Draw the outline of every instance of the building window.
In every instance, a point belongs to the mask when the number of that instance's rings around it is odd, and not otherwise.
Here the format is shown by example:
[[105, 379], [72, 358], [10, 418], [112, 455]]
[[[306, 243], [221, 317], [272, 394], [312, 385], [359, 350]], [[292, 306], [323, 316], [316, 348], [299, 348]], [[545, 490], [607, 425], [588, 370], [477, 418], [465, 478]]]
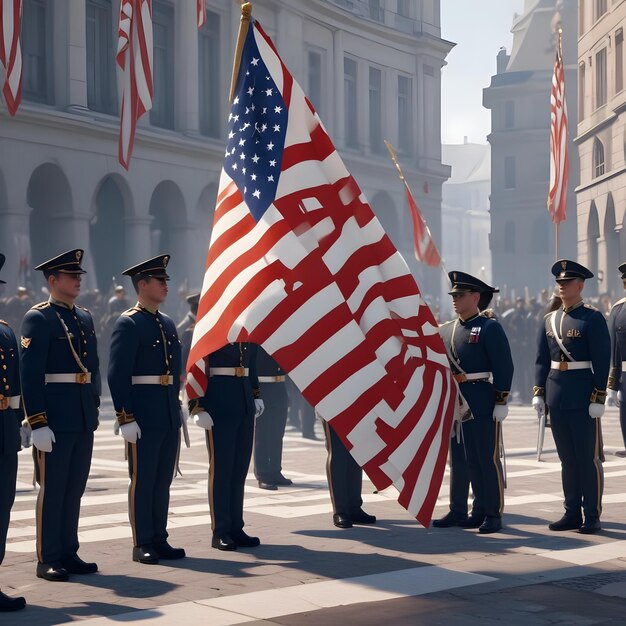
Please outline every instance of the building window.
[[369, 67], [369, 126], [370, 134], [369, 138], [370, 144], [370, 148], [373, 153], [381, 153], [384, 149], [382, 134], [382, 73], [380, 69]]
[[220, 101], [220, 93], [216, 87], [220, 82], [220, 15], [207, 10], [207, 19], [204, 25], [198, 32], [199, 75], [199, 89], [200, 105], [199, 118], [201, 135], [219, 138], [221, 126]]
[[109, 114], [117, 114], [117, 101], [114, 65], [115, 61], [115, 53], [113, 49], [112, 10], [111, 0], [87, 0], [86, 7], [86, 49], [87, 71], [87, 95], [88, 107], [93, 110]]
[[597, 137], [594, 141], [593, 150], [593, 167], [594, 177], [599, 177], [605, 173], [605, 162], [604, 147], [601, 141]]
[[309, 51], [307, 56], [308, 64], [308, 97], [309, 99], [320, 116], [322, 115], [322, 54], [314, 51]]
[[510, 254], [515, 253], [516, 243], [516, 231], [515, 224], [512, 220], [505, 221], [504, 238], [504, 251]]
[[595, 0], [594, 9], [594, 21], [599, 19], [603, 15], [607, 12], [607, 0]]
[[512, 189], [516, 188], [516, 164], [514, 156], [506, 156], [504, 159], [504, 189]]
[[154, 91], [153, 104], [150, 113], [151, 125], [163, 128], [174, 129], [174, 21], [173, 6], [163, 2], [154, 2], [153, 7], [153, 79]]
[[397, 11], [398, 15], [405, 17], [410, 17], [410, 0], [397, 0]]
[[413, 122], [412, 124], [412, 78], [404, 76], [398, 76], [398, 145], [400, 150], [409, 155], [412, 151]]
[[624, 86], [624, 63], [623, 54], [624, 56], [623, 47], [623, 29], [619, 29], [615, 35], [615, 92], [617, 93], [623, 90]]
[[578, 96], [578, 113], [579, 121], [583, 120], [585, 116], [585, 64], [581, 63], [579, 66], [579, 73]]
[[596, 88], [595, 92], [596, 96], [596, 108], [605, 105], [607, 100], [607, 52], [605, 47], [595, 55], [595, 68]]
[[515, 103], [512, 101], [506, 101], [504, 104], [504, 125], [505, 129], [513, 129], [515, 126]]
[[380, 22], [384, 22], [384, 11], [381, 5], [381, 0], [369, 0], [369, 17], [373, 20], [379, 21]]
[[21, 40], [23, 63], [23, 93], [24, 99], [46, 104], [53, 104], [52, 47], [52, 3], [47, 0], [24, 0], [22, 12], [22, 25]]
[[344, 58], [344, 118], [346, 142], [346, 147], [358, 148], [358, 120], [357, 97], [357, 62], [349, 58]]

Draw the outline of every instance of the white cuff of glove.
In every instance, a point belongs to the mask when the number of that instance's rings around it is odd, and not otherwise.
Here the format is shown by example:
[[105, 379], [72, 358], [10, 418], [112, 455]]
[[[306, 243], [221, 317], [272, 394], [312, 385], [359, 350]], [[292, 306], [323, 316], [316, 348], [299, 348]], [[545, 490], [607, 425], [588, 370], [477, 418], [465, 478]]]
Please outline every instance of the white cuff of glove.
[[208, 431], [211, 430], [214, 424], [212, 418], [206, 411], [202, 411], [194, 415], [194, 421], [196, 425]]
[[593, 419], [597, 419], [603, 416], [605, 408], [604, 404], [598, 403], [591, 403], [589, 406], [589, 414]]
[[532, 400], [532, 406], [539, 416], [543, 415], [545, 412], [545, 402], [543, 397], [539, 396], [534, 396]]
[[20, 434], [21, 444], [22, 448], [27, 448], [31, 446], [32, 429], [28, 423], [21, 425], [20, 430]]
[[254, 400], [255, 406], [255, 418], [257, 418], [261, 416], [264, 411], [264, 401], [261, 399], [256, 399]]
[[621, 391], [613, 390], [614, 389], [609, 389], [607, 394], [607, 398], [610, 403], [619, 408], [621, 404]]
[[134, 444], [141, 438], [141, 431], [136, 421], [134, 421], [121, 425], [120, 426], [120, 433], [126, 442]]
[[32, 442], [37, 450], [47, 453], [52, 451], [52, 445], [56, 440], [53, 431], [48, 427], [46, 426], [33, 430], [32, 435]]
[[508, 413], [508, 406], [504, 405], [496, 404], [494, 408], [493, 417], [494, 421], [501, 422], [507, 417]]

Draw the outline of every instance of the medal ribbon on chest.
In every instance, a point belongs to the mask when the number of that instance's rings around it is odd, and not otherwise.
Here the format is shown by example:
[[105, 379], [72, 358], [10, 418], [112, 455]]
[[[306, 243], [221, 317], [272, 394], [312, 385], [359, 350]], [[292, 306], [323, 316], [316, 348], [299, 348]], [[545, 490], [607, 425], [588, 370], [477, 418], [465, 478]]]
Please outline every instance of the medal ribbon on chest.
[[471, 329], [469, 338], [468, 343], [473, 344], [478, 343], [481, 330], [481, 327], [472, 327]]

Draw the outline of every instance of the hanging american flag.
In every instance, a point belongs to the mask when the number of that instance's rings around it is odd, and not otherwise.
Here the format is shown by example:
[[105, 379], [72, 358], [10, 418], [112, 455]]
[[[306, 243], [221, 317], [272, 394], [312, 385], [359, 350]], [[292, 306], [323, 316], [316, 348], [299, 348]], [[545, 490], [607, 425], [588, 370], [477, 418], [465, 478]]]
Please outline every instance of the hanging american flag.
[[123, 72], [123, 90], [119, 142], [119, 162], [128, 170], [133, 150], [137, 120], [147, 111], [152, 108], [153, 89], [152, 72], [153, 45], [152, 28], [152, 0], [121, 0], [119, 17], [117, 62]]
[[246, 35], [236, 92], [229, 118], [229, 131], [200, 303], [188, 365], [187, 394], [191, 399], [203, 395], [209, 382], [206, 375], [208, 355], [229, 342], [250, 341], [260, 344], [279, 362], [321, 416], [329, 422], [379, 490], [394, 484], [400, 493], [398, 501], [425, 525], [429, 524], [444, 471], [457, 392], [436, 323], [406, 265], [380, 225], [354, 179], [346, 169], [311, 104], [283, 64], [273, 44], [257, 22], [252, 22]]
[[0, 61], [4, 67], [5, 77], [3, 92], [8, 111], [11, 116], [15, 115], [21, 102], [22, 94], [22, 60], [20, 42], [21, 19], [22, 13], [22, 0], [1, 0], [0, 7]]
[[566, 219], [568, 178], [569, 174], [568, 133], [568, 124], [565, 94], [565, 73], [560, 44], [557, 50], [552, 81], [550, 103], [551, 124], [550, 131], [550, 184], [547, 202], [547, 207], [552, 222], [557, 224]]
[[206, 0], [197, 0], [197, 16], [198, 28], [201, 28], [206, 22], [207, 15], [207, 11]]
[[404, 183], [407, 195], [407, 199], [413, 227], [414, 251], [417, 260], [431, 267], [437, 267], [441, 265], [441, 258], [432, 238], [430, 231], [405, 179]]

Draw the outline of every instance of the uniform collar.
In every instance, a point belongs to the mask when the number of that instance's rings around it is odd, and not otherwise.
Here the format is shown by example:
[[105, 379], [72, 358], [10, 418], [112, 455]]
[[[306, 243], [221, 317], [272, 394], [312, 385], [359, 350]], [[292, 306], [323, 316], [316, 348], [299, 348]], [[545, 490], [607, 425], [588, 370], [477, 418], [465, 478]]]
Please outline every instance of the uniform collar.
[[480, 316], [480, 311], [477, 311], [475, 314], [471, 315], [466, 319], [463, 319], [460, 315], [459, 317], [459, 321], [463, 324], [469, 323], [475, 319]]
[[563, 307], [562, 307], [564, 312], [567, 313], [568, 313], [584, 304], [584, 302], [581, 298], [581, 300], [575, 304], [568, 307], [567, 308]]
[[57, 299], [52, 296], [49, 296], [49, 303], [53, 304], [65, 309], [72, 310], [74, 309], [74, 305], [70, 305], [70, 304], [63, 301]]
[[158, 309], [152, 309], [146, 306], [140, 302], [138, 301], [136, 305], [139, 308], [153, 315], [155, 315], [158, 313]]

